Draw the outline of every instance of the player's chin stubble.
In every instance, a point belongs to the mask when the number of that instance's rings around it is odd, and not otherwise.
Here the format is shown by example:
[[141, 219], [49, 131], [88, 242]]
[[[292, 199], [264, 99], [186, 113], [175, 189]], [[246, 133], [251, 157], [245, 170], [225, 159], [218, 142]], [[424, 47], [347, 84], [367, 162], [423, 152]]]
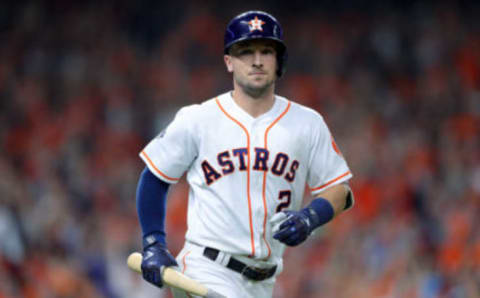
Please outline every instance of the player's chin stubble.
[[267, 81], [262, 85], [255, 85], [251, 83], [246, 80], [242, 80], [242, 79], [235, 76], [234, 78], [236, 83], [243, 91], [245, 93], [254, 99], [257, 99], [268, 93], [274, 82], [274, 79], [270, 79]]

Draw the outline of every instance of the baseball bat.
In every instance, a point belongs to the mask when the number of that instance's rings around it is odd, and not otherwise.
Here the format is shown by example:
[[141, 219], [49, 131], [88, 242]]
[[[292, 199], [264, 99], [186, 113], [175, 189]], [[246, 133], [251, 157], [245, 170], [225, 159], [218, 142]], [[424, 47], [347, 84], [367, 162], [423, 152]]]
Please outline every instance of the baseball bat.
[[[164, 283], [172, 287], [188, 292], [188, 293], [208, 298], [226, 298], [226, 297], [208, 288], [200, 283], [169, 267], [165, 267], [162, 271], [162, 278]], [[142, 253], [134, 252], [129, 255], [127, 259], [127, 264], [129, 268], [141, 274]]]

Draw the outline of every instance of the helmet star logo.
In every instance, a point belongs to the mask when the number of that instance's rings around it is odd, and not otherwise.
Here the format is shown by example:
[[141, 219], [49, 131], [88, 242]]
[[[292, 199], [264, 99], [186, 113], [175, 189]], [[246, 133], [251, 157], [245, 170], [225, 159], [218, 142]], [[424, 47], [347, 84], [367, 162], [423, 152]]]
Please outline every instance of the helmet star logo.
[[255, 16], [256, 17], [248, 22], [250, 32], [256, 30], [263, 31], [262, 25], [266, 23], [265, 22], [257, 18], [259, 17]]

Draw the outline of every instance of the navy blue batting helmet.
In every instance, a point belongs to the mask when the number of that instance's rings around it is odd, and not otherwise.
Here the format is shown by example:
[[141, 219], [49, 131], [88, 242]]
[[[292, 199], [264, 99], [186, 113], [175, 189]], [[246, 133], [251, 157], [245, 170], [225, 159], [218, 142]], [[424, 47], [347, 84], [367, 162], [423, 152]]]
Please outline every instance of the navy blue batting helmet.
[[283, 40], [283, 31], [279, 22], [272, 16], [266, 12], [258, 11], [247, 11], [233, 18], [229, 23], [226, 30], [224, 40], [224, 53], [228, 54], [231, 46], [238, 42], [254, 39], [267, 39], [275, 41], [277, 45], [277, 61], [278, 67], [277, 72], [277, 76], [280, 77], [284, 74], [286, 68], [285, 66], [287, 58], [287, 50]]

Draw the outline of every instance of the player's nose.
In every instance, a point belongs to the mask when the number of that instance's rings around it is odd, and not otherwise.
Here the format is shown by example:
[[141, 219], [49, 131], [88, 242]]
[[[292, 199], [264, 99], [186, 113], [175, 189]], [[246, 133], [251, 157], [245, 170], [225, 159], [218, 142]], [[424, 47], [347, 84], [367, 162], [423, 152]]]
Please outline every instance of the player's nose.
[[260, 66], [263, 66], [262, 57], [261, 52], [259, 50], [255, 50], [257, 51], [254, 51], [253, 60], [253, 65], [258, 66], [256, 67]]

